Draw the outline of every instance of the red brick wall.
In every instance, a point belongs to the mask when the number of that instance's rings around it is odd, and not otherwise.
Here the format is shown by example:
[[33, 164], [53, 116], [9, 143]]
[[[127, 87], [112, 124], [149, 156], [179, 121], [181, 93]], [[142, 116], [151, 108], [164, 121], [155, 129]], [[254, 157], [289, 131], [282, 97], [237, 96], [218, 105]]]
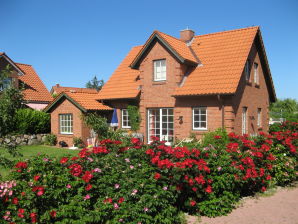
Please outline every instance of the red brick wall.
[[[244, 72], [243, 72], [237, 92], [233, 99], [233, 107], [235, 114], [235, 126], [234, 130], [237, 134], [241, 134], [242, 130], [242, 111], [243, 107], [247, 107], [247, 118], [248, 134], [258, 133], [260, 131], [268, 132], [269, 112], [268, 108], [269, 106], [269, 95], [265, 80], [263, 71], [258, 53], [255, 45], [253, 45], [250, 52], [249, 57], [251, 69], [250, 70], [250, 79], [248, 82], [246, 81]], [[259, 79], [259, 85], [255, 85], [254, 75], [254, 71], [253, 64], [254, 62], [258, 63]], [[258, 108], [262, 108], [262, 117], [261, 119], [262, 127], [260, 128], [257, 127], [257, 112]]]
[[[147, 140], [147, 112], [148, 108], [156, 108], [167, 107], [174, 108], [174, 134], [178, 139], [182, 139], [186, 137], [189, 137], [191, 132], [195, 133], [199, 137], [208, 131], [198, 131], [192, 130], [192, 107], [203, 106], [207, 106], [208, 125], [207, 130], [214, 130], [217, 128], [222, 127], [222, 119], [221, 105], [216, 96], [202, 97], [197, 97], [177, 98], [172, 97], [174, 90], [178, 87], [187, 68], [176, 61], [168, 51], [163, 48], [159, 43], [156, 43], [141, 63], [139, 68], [141, 72], [140, 77], [142, 84], [140, 102], [140, 112], [142, 119], [140, 130], [145, 136]], [[154, 73], [153, 68], [153, 60], [166, 59], [167, 73], [167, 77], [166, 81], [154, 82], [153, 77]], [[182, 122], [178, 119], [182, 115]]]
[[[73, 146], [73, 137], [81, 137], [86, 144], [86, 140], [89, 136], [89, 132], [90, 134], [89, 128], [86, 127], [81, 119], [82, 112], [68, 100], [64, 100], [59, 104], [57, 105], [55, 109], [51, 112], [51, 132], [56, 135], [57, 135], [57, 141], [65, 141], [68, 145], [69, 146]], [[59, 114], [69, 114], [69, 113], [73, 114], [73, 134], [60, 134], [59, 125]]]

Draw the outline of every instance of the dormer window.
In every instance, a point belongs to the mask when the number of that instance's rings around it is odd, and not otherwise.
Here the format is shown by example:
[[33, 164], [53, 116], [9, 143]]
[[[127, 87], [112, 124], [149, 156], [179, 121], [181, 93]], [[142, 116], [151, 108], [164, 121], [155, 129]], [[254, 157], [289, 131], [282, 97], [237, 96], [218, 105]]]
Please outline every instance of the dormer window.
[[250, 79], [250, 62], [251, 61], [247, 60], [245, 66], [245, 73], [246, 81], [249, 81]]
[[154, 63], [154, 81], [165, 81], [166, 79], [166, 60], [164, 59], [160, 60], [155, 60]]

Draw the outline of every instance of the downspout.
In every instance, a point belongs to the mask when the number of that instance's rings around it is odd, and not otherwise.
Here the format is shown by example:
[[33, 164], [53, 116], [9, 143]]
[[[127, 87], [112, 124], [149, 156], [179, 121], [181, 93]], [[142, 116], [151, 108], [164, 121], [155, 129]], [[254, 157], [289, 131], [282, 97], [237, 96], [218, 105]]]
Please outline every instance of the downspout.
[[225, 109], [224, 105], [223, 100], [219, 94], [217, 96], [219, 102], [221, 106], [222, 116], [222, 129], [226, 128], [225, 127], [225, 111], [224, 111]]

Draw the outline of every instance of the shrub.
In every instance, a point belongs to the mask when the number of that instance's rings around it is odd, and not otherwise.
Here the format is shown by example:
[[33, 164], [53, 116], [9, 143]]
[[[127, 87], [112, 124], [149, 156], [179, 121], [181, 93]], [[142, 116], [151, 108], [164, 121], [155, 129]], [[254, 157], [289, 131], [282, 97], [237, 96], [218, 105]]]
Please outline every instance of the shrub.
[[53, 134], [48, 134], [47, 136], [46, 134], [45, 143], [46, 145], [55, 146], [57, 143], [57, 136]]
[[73, 139], [73, 143], [75, 147], [82, 148], [84, 147], [84, 143], [82, 139], [79, 137], [74, 137]]
[[154, 137], [150, 145], [142, 145], [139, 139], [133, 138], [128, 143], [126, 138], [121, 137], [117, 140], [105, 139], [100, 141], [100, 146], [92, 149], [83, 149], [74, 157], [64, 157], [58, 160], [42, 155], [30, 160], [17, 162], [9, 179], [16, 181], [16, 185], [8, 188], [12, 191], [11, 195], [1, 194], [3, 202], [0, 206], [0, 216], [10, 222], [23, 223], [33, 222], [44, 223], [174, 223], [181, 223], [181, 217], [180, 212], [203, 215], [213, 217], [227, 214], [233, 209], [237, 201], [242, 197], [264, 191], [269, 187], [276, 185], [285, 185], [297, 180], [298, 165], [297, 160], [298, 133], [294, 129], [295, 123], [288, 123], [281, 131], [269, 134], [261, 133], [256, 138], [251, 138], [246, 135], [241, 136], [231, 133], [222, 139], [212, 133], [214, 140], [209, 136], [208, 145], [196, 148], [178, 147], [167, 146]]
[[141, 117], [139, 113], [139, 110], [137, 106], [129, 105], [128, 104], [127, 108], [130, 121], [131, 129], [133, 131], [138, 131], [140, 127]]
[[103, 139], [108, 138], [110, 130], [106, 118], [100, 116], [100, 115], [94, 113], [90, 113], [83, 116], [83, 119], [85, 123], [89, 128], [93, 129], [98, 136], [99, 139]]
[[30, 134], [49, 133], [50, 131], [50, 116], [49, 114], [44, 112], [27, 108], [25, 109], [19, 109], [16, 113], [16, 131], [21, 134]]

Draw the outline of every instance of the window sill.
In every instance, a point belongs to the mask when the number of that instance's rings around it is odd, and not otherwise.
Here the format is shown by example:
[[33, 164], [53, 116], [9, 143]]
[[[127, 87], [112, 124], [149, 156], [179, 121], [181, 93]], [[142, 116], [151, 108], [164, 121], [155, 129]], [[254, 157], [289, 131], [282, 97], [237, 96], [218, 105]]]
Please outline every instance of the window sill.
[[208, 129], [194, 129], [193, 127], [193, 131], [208, 131]]
[[153, 81], [153, 83], [151, 84], [156, 85], [162, 85], [166, 84], [166, 80], [161, 80], [163, 81]]
[[131, 129], [131, 126], [122, 126], [123, 129]]

